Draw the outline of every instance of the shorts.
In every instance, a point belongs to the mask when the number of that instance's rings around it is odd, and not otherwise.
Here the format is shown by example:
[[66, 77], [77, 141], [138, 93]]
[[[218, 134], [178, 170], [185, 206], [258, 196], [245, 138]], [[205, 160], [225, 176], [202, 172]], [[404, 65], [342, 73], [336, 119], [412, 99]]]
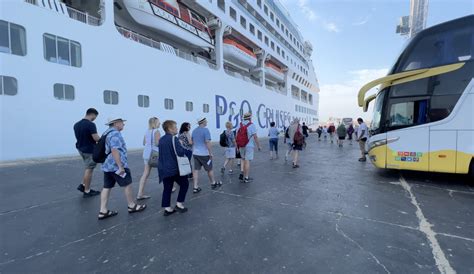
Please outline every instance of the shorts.
[[93, 160], [92, 154], [90, 153], [84, 153], [78, 150], [78, 151], [81, 156], [83, 160], [85, 169], [94, 169], [96, 167], [97, 163], [96, 164]]
[[241, 148], [239, 149], [242, 159], [246, 160], [251, 161], [254, 159], [254, 148], [252, 147], [244, 147], [246, 148]]
[[269, 138], [269, 143], [270, 151], [278, 151], [278, 139], [276, 138], [271, 138], [270, 140]]
[[236, 158], [236, 148], [234, 147], [227, 147], [229, 148], [225, 148], [225, 158], [228, 159], [232, 159]]
[[212, 165], [212, 160], [210, 160], [210, 156], [205, 156], [193, 155], [194, 161], [194, 170], [200, 170], [202, 166], [207, 171], [211, 171], [213, 166]]
[[345, 136], [343, 137], [339, 136], [339, 140], [345, 140]]
[[115, 173], [116, 172], [104, 172], [104, 186], [102, 187], [109, 189], [114, 187], [116, 182], [120, 187], [125, 187], [131, 184], [132, 183], [132, 179], [130, 169], [126, 168], [125, 167], [126, 176], [123, 178]]

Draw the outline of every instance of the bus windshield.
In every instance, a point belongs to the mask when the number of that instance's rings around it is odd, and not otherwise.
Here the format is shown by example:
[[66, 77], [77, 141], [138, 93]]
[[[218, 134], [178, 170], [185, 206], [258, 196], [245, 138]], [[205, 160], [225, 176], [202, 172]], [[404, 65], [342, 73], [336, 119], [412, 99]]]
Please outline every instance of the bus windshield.
[[378, 133], [381, 126], [380, 124], [381, 122], [382, 112], [384, 100], [385, 99], [386, 89], [384, 89], [377, 95], [375, 103], [374, 108], [373, 116], [371, 124], [371, 129], [374, 133]]

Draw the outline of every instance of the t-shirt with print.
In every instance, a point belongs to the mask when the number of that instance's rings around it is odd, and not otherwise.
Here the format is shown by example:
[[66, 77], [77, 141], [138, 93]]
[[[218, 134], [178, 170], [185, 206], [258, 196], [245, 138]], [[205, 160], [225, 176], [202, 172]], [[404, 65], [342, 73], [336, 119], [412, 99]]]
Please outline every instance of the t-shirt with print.
[[206, 141], [211, 141], [211, 137], [210, 132], [207, 128], [201, 127], [197, 127], [197, 128], [193, 130], [192, 134], [193, 148], [193, 155], [202, 156], [208, 156], [209, 154], [208, 147], [207, 149]]
[[235, 147], [234, 143], [235, 139], [235, 136], [234, 131], [230, 130], [225, 130], [225, 135], [226, 133], [228, 147], [233, 148]]
[[[363, 122], [359, 127], [357, 131], [357, 135], [359, 139], [366, 138], [368, 137], [368, 130], [367, 125]], [[363, 136], [362, 134], [361, 136], [363, 130], [364, 132]]]
[[107, 130], [104, 134], [109, 133], [106, 138], [106, 153], [108, 155], [105, 161], [102, 165], [102, 171], [107, 172], [116, 172], [119, 168], [115, 161], [111, 152], [111, 149], [114, 148], [119, 151], [121, 163], [124, 168], [128, 168], [127, 151], [126, 145], [122, 135], [119, 131], [114, 128]]
[[270, 139], [274, 139], [278, 138], [279, 134], [279, 132], [277, 128], [273, 127], [272, 126], [269, 130], [269, 135], [268, 135]]
[[92, 136], [92, 135], [97, 133], [96, 125], [88, 119], [82, 119], [74, 125], [74, 131], [77, 142], [76, 143], [76, 148], [83, 153], [87, 153], [92, 154], [94, 147], [96, 143]]
[[[254, 123], [251, 123], [247, 128], [247, 133], [249, 140], [248, 144], [245, 146], [251, 148], [255, 147], [255, 142], [253, 136], [253, 135], [257, 133], [257, 131], [256, 127]], [[250, 121], [249, 122], [248, 120], [243, 122], [243, 125], [246, 126]]]

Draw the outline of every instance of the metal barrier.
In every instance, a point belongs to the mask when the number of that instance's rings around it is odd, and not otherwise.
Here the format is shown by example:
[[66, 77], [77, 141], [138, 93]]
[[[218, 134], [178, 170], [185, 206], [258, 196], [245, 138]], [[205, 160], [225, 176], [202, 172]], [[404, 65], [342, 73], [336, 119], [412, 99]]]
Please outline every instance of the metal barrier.
[[[88, 24], [93, 26], [97, 26], [101, 25], [101, 19], [90, 15], [88, 13], [80, 11], [76, 9], [69, 6], [66, 6], [68, 15], [72, 19]], [[27, 3], [42, 7], [39, 5], [38, 0], [23, 0]], [[49, 6], [52, 8], [51, 3]], [[44, 1], [42, 5], [45, 5]], [[61, 5], [65, 5], [62, 2]], [[43, 7], [49, 7], [47, 5]], [[56, 10], [52, 9], [50, 9], [54, 11]]]

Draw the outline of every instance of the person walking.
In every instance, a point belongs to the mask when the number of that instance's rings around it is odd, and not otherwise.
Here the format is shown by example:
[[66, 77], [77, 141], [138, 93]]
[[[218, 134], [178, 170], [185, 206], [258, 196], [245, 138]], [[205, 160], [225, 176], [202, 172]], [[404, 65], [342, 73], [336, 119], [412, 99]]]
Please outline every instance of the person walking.
[[368, 138], [368, 130], [367, 126], [364, 122], [362, 118], [358, 118], [357, 121], [359, 125], [356, 135], [356, 141], [358, 141], [360, 150], [361, 152], [361, 156], [359, 159], [360, 162], [365, 162], [366, 160], [366, 156], [365, 145]]
[[[163, 130], [165, 131], [165, 135], [159, 140], [159, 161], [158, 170], [160, 182], [163, 182], [162, 205], [164, 209], [164, 216], [168, 216], [176, 212], [184, 213], [189, 210], [184, 205], [186, 195], [189, 185], [187, 175], [181, 176], [179, 170], [177, 157], [184, 157], [186, 154], [186, 149], [182, 147], [181, 143], [176, 136], [178, 132], [176, 121], [168, 120], [163, 123]], [[173, 186], [175, 182], [179, 185], [179, 191], [176, 204], [174, 208], [171, 207], [171, 195]]]
[[[153, 166], [157, 167], [158, 159], [153, 159], [153, 154], [157, 154], [159, 152], [158, 145], [160, 137], [159, 127], [161, 123], [157, 117], [151, 117], [148, 121], [148, 129], [145, 133], [143, 141], [144, 149], [143, 154], [144, 166], [144, 170], [139, 182], [139, 189], [137, 195], [137, 200], [142, 200], [151, 198], [150, 196], [144, 194], [144, 189], [152, 167]], [[150, 162], [156, 160], [156, 163], [152, 163]]]
[[229, 121], [225, 123], [226, 129], [224, 132], [226, 139], [226, 140], [227, 147], [225, 147], [225, 160], [222, 168], [221, 169], [221, 173], [224, 174], [226, 169], [227, 169], [227, 166], [230, 166], [229, 170], [229, 174], [233, 174], [233, 162], [236, 157], [236, 146], [235, 135], [233, 130], [233, 124]]
[[328, 129], [326, 125], [323, 127], [323, 133], [324, 139], [326, 142], [328, 135]]
[[318, 135], [318, 141], [321, 141], [321, 136], [323, 131], [322, 126], [318, 126], [317, 130], [316, 131]]
[[289, 157], [293, 150], [292, 138], [290, 138], [289, 131], [290, 126], [287, 126], [285, 130], [285, 136], [284, 143], [288, 144], [287, 145], [287, 152], [285, 154], [285, 162], [288, 161], [288, 157]]
[[275, 159], [278, 159], [278, 145], [279, 137], [278, 139], [279, 133], [279, 132], [277, 128], [275, 126], [275, 122], [271, 122], [270, 125], [269, 134], [268, 132], [269, 139], [270, 155], [270, 159], [272, 160], [274, 159], [273, 154], [274, 151], [275, 153]]
[[338, 146], [342, 148], [343, 146], [343, 142], [345, 139], [347, 132], [345, 125], [342, 123], [341, 122], [337, 128], [337, 132], [338, 138], [337, 143], [338, 141]]
[[[178, 135], [179, 141], [180, 141], [182, 146], [185, 150], [185, 154], [191, 164], [192, 152], [192, 146], [193, 144], [190, 132], [191, 128], [191, 124], [188, 122], [184, 122], [183, 124], [182, 122], [179, 132], [179, 137]], [[192, 179], [192, 174], [191, 174], [187, 177], [191, 179]]]
[[256, 144], [259, 151], [261, 150], [259, 142], [257, 135], [257, 131], [256, 127], [251, 120], [252, 114], [248, 112], [243, 115], [243, 119], [237, 132], [236, 141], [237, 146], [239, 149], [241, 156], [243, 160], [243, 173], [239, 174], [239, 179], [244, 183], [248, 183], [252, 180], [249, 176], [250, 168], [250, 163], [254, 158], [254, 149]]
[[289, 128], [289, 135], [291, 139], [292, 148], [293, 156], [293, 168], [297, 168], [301, 167], [298, 164], [299, 151], [302, 151], [304, 143], [304, 136], [301, 131], [301, 127], [299, 123], [299, 119], [295, 117], [292, 123]]
[[131, 183], [132, 185], [132, 179], [131, 172], [128, 165], [128, 160], [126, 144], [121, 133], [124, 127], [125, 120], [120, 117], [116, 117], [114, 118], [109, 118], [106, 124], [110, 128], [103, 133], [106, 135], [105, 142], [105, 152], [107, 156], [104, 163], [102, 165], [102, 170], [104, 173], [104, 185], [101, 194], [100, 209], [98, 219], [101, 220], [117, 215], [119, 212], [109, 210], [107, 206], [111, 190], [115, 186], [116, 182], [119, 186], [124, 188], [124, 192], [128, 203], [128, 212], [131, 213], [140, 212], [146, 209], [146, 204], [137, 204], [133, 197]]
[[328, 129], [329, 136], [331, 143], [332, 144], [334, 140], [335, 132], [335, 128], [334, 124], [331, 123]]
[[354, 128], [352, 124], [353, 123], [351, 123], [348, 128], [347, 131], [348, 138], [350, 146], [351, 144], [352, 146], [352, 142], [353, 136], [352, 136], [354, 132]]
[[302, 126], [303, 136], [304, 134], [305, 138], [308, 138], [309, 136], [308, 132], [309, 128], [308, 127], [305, 123], [304, 121]]
[[100, 138], [97, 132], [96, 125], [92, 122], [98, 117], [98, 111], [93, 108], [87, 109], [85, 117], [76, 123], [75, 123], [73, 128], [76, 139], [76, 148], [82, 158], [84, 165], [84, 173], [83, 177], [82, 182], [76, 189], [83, 193], [84, 198], [95, 196], [100, 194], [100, 191], [97, 191], [90, 188], [92, 179], [93, 171], [97, 164], [93, 160], [93, 153], [94, 147]]
[[213, 169], [213, 160], [212, 147], [210, 142], [211, 138], [210, 132], [207, 128], [207, 122], [206, 118], [200, 118], [198, 121], [198, 127], [192, 131], [193, 153], [194, 163], [193, 172], [193, 193], [197, 193], [202, 190], [199, 186], [199, 171], [203, 166], [207, 173], [211, 184], [212, 189], [222, 185], [222, 181], [216, 181], [214, 176]]

